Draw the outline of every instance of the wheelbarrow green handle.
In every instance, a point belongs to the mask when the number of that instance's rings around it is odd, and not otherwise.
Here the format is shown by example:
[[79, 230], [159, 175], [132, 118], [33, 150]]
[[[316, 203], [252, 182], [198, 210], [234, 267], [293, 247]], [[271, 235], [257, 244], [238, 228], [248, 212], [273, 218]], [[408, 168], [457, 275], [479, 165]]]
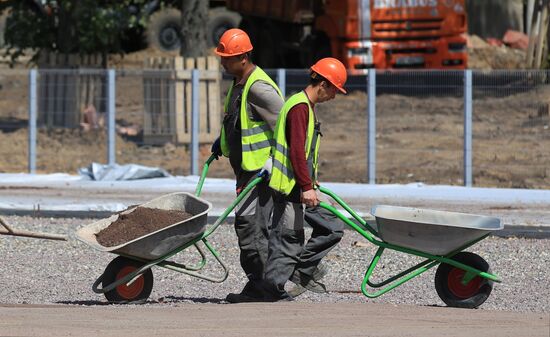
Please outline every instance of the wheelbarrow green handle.
[[[260, 171], [255, 179], [254, 179], [241, 191], [237, 197], [232, 203], [222, 214], [208, 230], [204, 233], [203, 238], [205, 238], [212, 234], [221, 223], [223, 223], [233, 209], [249, 194], [252, 189], [264, 179], [267, 179], [268, 172], [264, 171]], [[198, 198], [202, 192], [202, 188], [209, 169], [210, 164], [217, 159], [217, 155], [213, 154], [207, 159], [204, 165], [199, 181], [196, 188], [195, 194]]]
[[[346, 203], [335, 193], [327, 188], [323, 186], [318, 186], [319, 191], [329, 196], [334, 200], [342, 207], [355, 219], [364, 227], [374, 236], [377, 237], [378, 235], [376, 231], [362, 218]], [[326, 208], [326, 202], [325, 206], [321, 205], [319, 206]], [[370, 236], [370, 238], [374, 237]]]
[[232, 204], [228, 206], [222, 214], [215, 222], [205, 233], [203, 236], [205, 238], [215, 231], [218, 226], [225, 221], [225, 220], [231, 212], [250, 192], [250, 191], [264, 179], [264, 175], [260, 177], [257, 177], [250, 182], [239, 194], [236, 199], [232, 203]]
[[198, 198], [199, 197], [202, 191], [202, 189], [209, 167], [213, 160], [217, 159], [217, 156], [213, 153], [207, 160], [204, 165], [203, 168], [199, 181], [196, 188], [195, 194]]

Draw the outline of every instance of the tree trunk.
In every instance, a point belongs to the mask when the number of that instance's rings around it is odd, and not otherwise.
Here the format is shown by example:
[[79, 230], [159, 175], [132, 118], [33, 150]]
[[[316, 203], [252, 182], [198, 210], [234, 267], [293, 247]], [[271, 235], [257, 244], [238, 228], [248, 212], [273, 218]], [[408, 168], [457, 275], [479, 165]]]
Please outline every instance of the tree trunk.
[[208, 15], [208, 1], [200, 0], [183, 0], [181, 10], [182, 14], [181, 29], [181, 36], [182, 42], [180, 51], [180, 55], [186, 57], [192, 57], [205, 56], [207, 47], [206, 40], [206, 31]]

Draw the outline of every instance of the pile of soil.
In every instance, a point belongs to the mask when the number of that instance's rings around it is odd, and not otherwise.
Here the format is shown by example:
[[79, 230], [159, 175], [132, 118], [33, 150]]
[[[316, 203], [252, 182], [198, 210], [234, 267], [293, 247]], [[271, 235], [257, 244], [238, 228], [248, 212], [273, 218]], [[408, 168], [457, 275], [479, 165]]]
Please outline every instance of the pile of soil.
[[476, 35], [468, 35], [468, 69], [480, 69], [484, 70], [497, 69], [522, 69], [526, 68], [526, 52], [523, 50], [512, 48], [505, 46], [495, 46], [491, 45]]
[[96, 235], [98, 243], [106, 247], [110, 247], [119, 245], [166, 227], [173, 224], [184, 221], [192, 217], [192, 214], [183, 211], [155, 209], [143, 207], [138, 207], [133, 211], [126, 214], [119, 214], [118, 219], [101, 231]]

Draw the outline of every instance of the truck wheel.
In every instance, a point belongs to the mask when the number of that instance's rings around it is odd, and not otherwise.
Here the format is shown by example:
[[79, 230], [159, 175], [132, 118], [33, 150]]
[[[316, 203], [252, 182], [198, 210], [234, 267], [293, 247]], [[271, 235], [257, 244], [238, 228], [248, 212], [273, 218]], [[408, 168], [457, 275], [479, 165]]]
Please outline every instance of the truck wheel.
[[208, 14], [207, 33], [207, 43], [208, 47], [216, 47], [218, 44], [222, 34], [229, 29], [238, 27], [241, 20], [241, 17], [238, 13], [230, 11], [223, 7], [216, 7], [218, 8], [211, 9]]
[[[153, 275], [151, 269], [149, 269], [142, 274], [130, 285], [123, 284], [116, 287], [112, 290], [104, 294], [108, 301], [114, 303], [143, 303], [150, 296], [153, 286]], [[122, 278], [128, 274], [143, 266], [143, 262], [141, 262], [120, 256], [110, 262], [106, 268], [103, 275], [102, 286], [105, 287]]]
[[181, 30], [181, 12], [174, 8], [166, 8], [151, 15], [146, 30], [147, 39], [149, 46], [164, 52], [177, 51], [180, 49], [182, 41], [180, 34]]
[[[468, 284], [464, 285], [462, 281], [465, 271], [450, 265], [442, 263], [437, 269], [435, 277], [435, 288], [440, 298], [450, 307], [469, 308], [476, 308], [486, 301], [492, 291], [493, 285], [492, 281], [476, 275]], [[489, 264], [483, 258], [476, 254], [469, 252], [461, 252], [452, 257], [452, 259], [485, 272], [490, 272]]]

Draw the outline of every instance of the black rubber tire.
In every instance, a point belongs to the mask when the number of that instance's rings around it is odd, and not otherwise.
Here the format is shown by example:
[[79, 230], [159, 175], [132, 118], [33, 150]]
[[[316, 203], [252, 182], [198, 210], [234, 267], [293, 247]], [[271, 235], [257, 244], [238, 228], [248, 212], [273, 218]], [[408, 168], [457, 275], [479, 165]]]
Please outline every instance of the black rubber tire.
[[[462, 285], [460, 281], [464, 272], [462, 269], [443, 263], [437, 269], [435, 277], [435, 287], [438, 294], [444, 303], [451, 307], [466, 308], [477, 308], [487, 300], [493, 288], [493, 281], [477, 276], [466, 285]], [[452, 257], [452, 259], [485, 272], [490, 272], [489, 265], [483, 258], [476, 254], [469, 252], [461, 252]]]
[[[144, 303], [151, 293], [153, 286], [153, 275], [151, 269], [148, 269], [135, 281], [128, 287], [123, 284], [108, 292], [104, 293], [107, 300], [112, 303]], [[102, 283], [102, 287], [106, 287], [135, 269], [140, 268], [144, 263], [124, 257], [120, 256], [111, 261], [104, 271]], [[122, 272], [124, 274], [118, 274]]]
[[227, 10], [225, 7], [218, 7], [210, 10], [208, 14], [207, 33], [206, 38], [208, 47], [216, 47], [222, 34], [229, 29], [238, 27], [241, 20], [241, 16], [237, 13], [232, 11]]
[[181, 35], [181, 11], [174, 8], [166, 8], [156, 12], [151, 15], [146, 29], [146, 33], [148, 44], [151, 47], [164, 52], [168, 52], [179, 51], [182, 43]]

